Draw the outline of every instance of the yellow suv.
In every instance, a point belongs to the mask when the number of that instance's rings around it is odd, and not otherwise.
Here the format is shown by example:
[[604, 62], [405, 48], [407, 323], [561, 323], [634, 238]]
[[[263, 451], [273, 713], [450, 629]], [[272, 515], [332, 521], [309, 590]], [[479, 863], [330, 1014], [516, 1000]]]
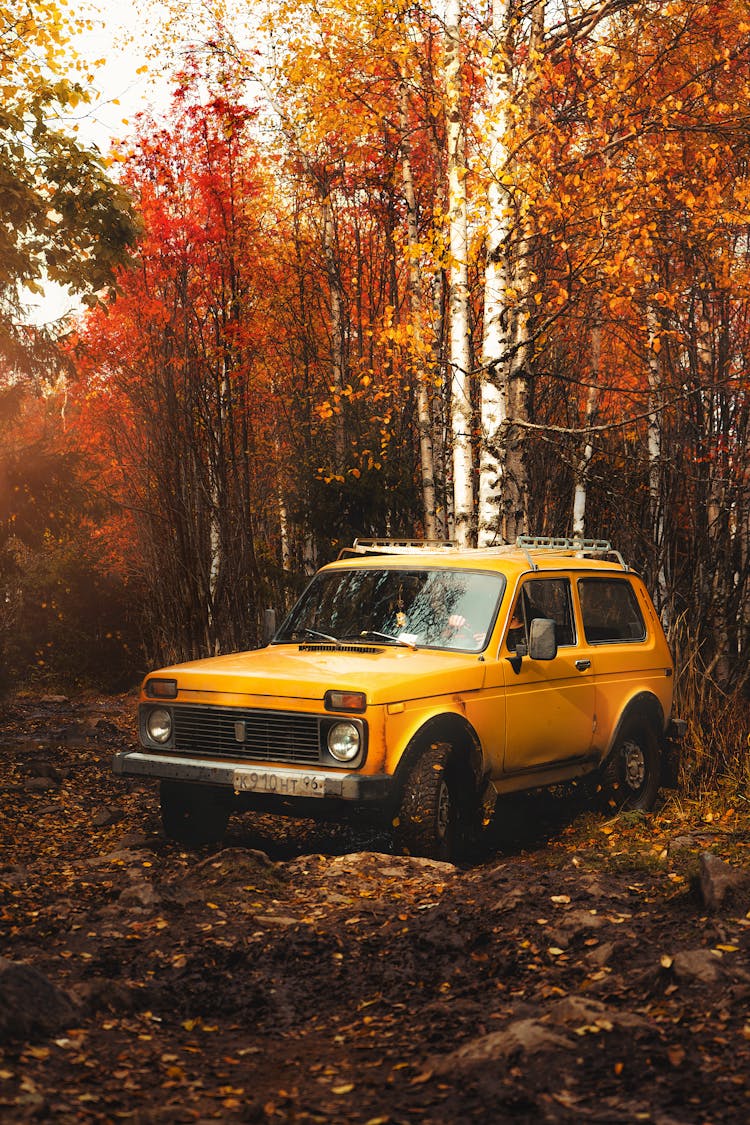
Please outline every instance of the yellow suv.
[[660, 622], [643, 583], [606, 541], [521, 537], [515, 546], [473, 550], [432, 542], [361, 540], [317, 573], [267, 647], [163, 668], [144, 679], [139, 710], [141, 750], [119, 753], [113, 762], [116, 774], [160, 777], [162, 822], [167, 835], [190, 846], [222, 839], [231, 810], [250, 808], [322, 819], [373, 818], [391, 826], [396, 850], [443, 858], [453, 856], [491, 795], [556, 784], [598, 771], [605, 789], [620, 807], [650, 808], [662, 779], [663, 749], [680, 724], [672, 721], [673, 662]]

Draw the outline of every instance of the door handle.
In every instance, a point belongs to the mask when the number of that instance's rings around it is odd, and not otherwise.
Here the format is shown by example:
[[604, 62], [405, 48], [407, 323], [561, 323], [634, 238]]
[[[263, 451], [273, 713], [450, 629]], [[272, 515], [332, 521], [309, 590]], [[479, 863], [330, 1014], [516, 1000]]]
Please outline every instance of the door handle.
[[575, 665], [576, 669], [580, 671], [584, 671], [588, 670], [591, 666], [591, 661], [588, 659], [579, 659], [575, 661]]

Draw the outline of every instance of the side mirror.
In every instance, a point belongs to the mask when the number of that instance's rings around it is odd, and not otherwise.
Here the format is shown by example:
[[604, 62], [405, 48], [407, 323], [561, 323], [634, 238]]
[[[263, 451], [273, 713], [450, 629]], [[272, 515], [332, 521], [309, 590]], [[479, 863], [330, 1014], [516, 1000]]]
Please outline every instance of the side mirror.
[[538, 660], [542, 661], [555, 659], [557, 652], [556, 627], [555, 620], [538, 618], [531, 621], [529, 641], [529, 655], [532, 660]]

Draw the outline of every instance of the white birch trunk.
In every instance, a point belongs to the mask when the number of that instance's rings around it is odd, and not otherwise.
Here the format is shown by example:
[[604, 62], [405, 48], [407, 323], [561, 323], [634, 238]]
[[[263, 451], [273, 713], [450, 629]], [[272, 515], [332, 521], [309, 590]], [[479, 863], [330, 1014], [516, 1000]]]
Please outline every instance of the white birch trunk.
[[[572, 537], [583, 539], [585, 535], [585, 516], [590, 465], [593, 454], [593, 444], [589, 437], [585, 442], [581, 456], [576, 467], [572, 525]], [[591, 379], [587, 393], [585, 412], [585, 426], [589, 427], [595, 424], [599, 393], [601, 345], [601, 324], [597, 320], [591, 331]]]
[[313, 533], [310, 529], [306, 529], [304, 534], [303, 547], [303, 572], [309, 576], [315, 573], [317, 569], [317, 550]]
[[507, 419], [506, 387], [499, 378], [502, 359], [507, 351], [507, 340], [505, 336], [506, 292], [508, 285], [506, 249], [510, 235], [508, 193], [500, 181], [508, 160], [505, 137], [507, 127], [506, 110], [508, 93], [506, 68], [503, 61], [493, 79], [492, 108], [493, 120], [489, 146], [490, 156], [490, 178], [488, 190], [487, 253], [484, 283], [484, 325], [480, 405], [481, 437], [479, 472], [478, 540], [479, 546], [488, 546], [501, 539], [501, 513], [503, 467], [500, 451], [503, 430]]
[[[281, 476], [278, 468], [282, 463], [282, 454], [281, 443], [277, 434], [274, 438], [274, 449], [277, 469], [276, 478], [276, 489], [280, 544], [281, 562], [283, 571], [290, 571], [292, 565], [288, 511], [284, 495]], [[275, 379], [271, 379], [271, 391], [272, 399], [276, 398], [277, 385]]]
[[[446, 371], [433, 401], [433, 455], [436, 467], [436, 506], [438, 535], [455, 539], [455, 527], [453, 515], [453, 475], [450, 412], [450, 382]], [[429, 311], [431, 336], [433, 340], [433, 370], [438, 371], [441, 365], [440, 342], [444, 327], [444, 279], [441, 271], [435, 273], [431, 279], [427, 307]]]
[[288, 512], [282, 491], [279, 488], [278, 495], [278, 504], [279, 526], [281, 558], [282, 568], [286, 573], [291, 570], [291, 554], [289, 536], [289, 527]]
[[447, 122], [448, 178], [449, 194], [448, 203], [450, 254], [449, 272], [450, 284], [449, 308], [450, 326], [451, 418], [453, 446], [453, 483], [455, 538], [460, 546], [470, 546], [474, 502], [472, 440], [472, 415], [470, 385], [468, 254], [465, 142], [461, 104], [461, 74], [460, 41], [461, 0], [446, 0], [446, 47], [445, 82]]
[[662, 399], [662, 387], [661, 366], [658, 343], [659, 337], [659, 322], [654, 310], [650, 308], [647, 315], [648, 325], [648, 361], [649, 407], [647, 434], [649, 477], [649, 498], [651, 525], [657, 564], [656, 587], [656, 605], [661, 614], [663, 623], [668, 627], [668, 587], [665, 560], [666, 547], [662, 487], [662, 421], [661, 417]]
[[[484, 329], [482, 356], [480, 482], [479, 488], [478, 539], [481, 546], [510, 539], [527, 530], [528, 490], [525, 459], [525, 432], [522, 423], [528, 420], [528, 310], [531, 242], [530, 231], [521, 229], [518, 210], [512, 194], [512, 160], [509, 141], [513, 73], [511, 69], [511, 34], [515, 8], [510, 0], [494, 0], [492, 26], [494, 49], [491, 80], [488, 184], [487, 195], [487, 258], [485, 272]], [[544, 4], [541, 0], [533, 8], [530, 47], [537, 48], [543, 34]]]
[[402, 85], [400, 93], [402, 177], [407, 210], [407, 257], [409, 265], [409, 302], [413, 335], [413, 364], [417, 385], [417, 409], [424, 522], [424, 530], [426, 538], [436, 538], [439, 534], [436, 507], [435, 471], [429, 384], [424, 372], [424, 337], [422, 311], [422, 291], [418, 258], [418, 223], [416, 197], [413, 181], [408, 126], [408, 105], [406, 88]]
[[207, 602], [207, 626], [209, 647], [214, 656], [220, 654], [220, 642], [216, 625], [216, 606], [218, 590], [222, 567], [221, 529], [221, 500], [218, 477], [219, 452], [225, 427], [227, 407], [228, 383], [226, 368], [226, 359], [222, 357], [216, 420], [213, 438], [213, 449], [208, 450], [209, 464], [208, 470], [210, 495], [209, 530], [209, 586]]

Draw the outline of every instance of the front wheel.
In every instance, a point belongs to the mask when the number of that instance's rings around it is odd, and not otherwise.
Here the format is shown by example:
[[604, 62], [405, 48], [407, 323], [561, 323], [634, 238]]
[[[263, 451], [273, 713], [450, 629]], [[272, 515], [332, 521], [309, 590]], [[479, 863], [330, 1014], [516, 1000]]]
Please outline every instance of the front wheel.
[[163, 780], [160, 785], [160, 802], [162, 823], [166, 836], [189, 848], [221, 842], [226, 831], [230, 813], [229, 805], [224, 795], [207, 786], [193, 785]]
[[626, 810], [648, 810], [652, 808], [659, 790], [661, 771], [661, 757], [657, 739], [651, 724], [642, 719], [627, 721], [619, 735], [616, 744], [603, 768], [603, 789], [608, 807]]
[[456, 859], [468, 826], [468, 811], [473, 786], [468, 771], [461, 772], [452, 756], [452, 746], [444, 743], [436, 743], [424, 750], [411, 768], [405, 782], [398, 811], [393, 823], [394, 846], [397, 852], [444, 860]]

